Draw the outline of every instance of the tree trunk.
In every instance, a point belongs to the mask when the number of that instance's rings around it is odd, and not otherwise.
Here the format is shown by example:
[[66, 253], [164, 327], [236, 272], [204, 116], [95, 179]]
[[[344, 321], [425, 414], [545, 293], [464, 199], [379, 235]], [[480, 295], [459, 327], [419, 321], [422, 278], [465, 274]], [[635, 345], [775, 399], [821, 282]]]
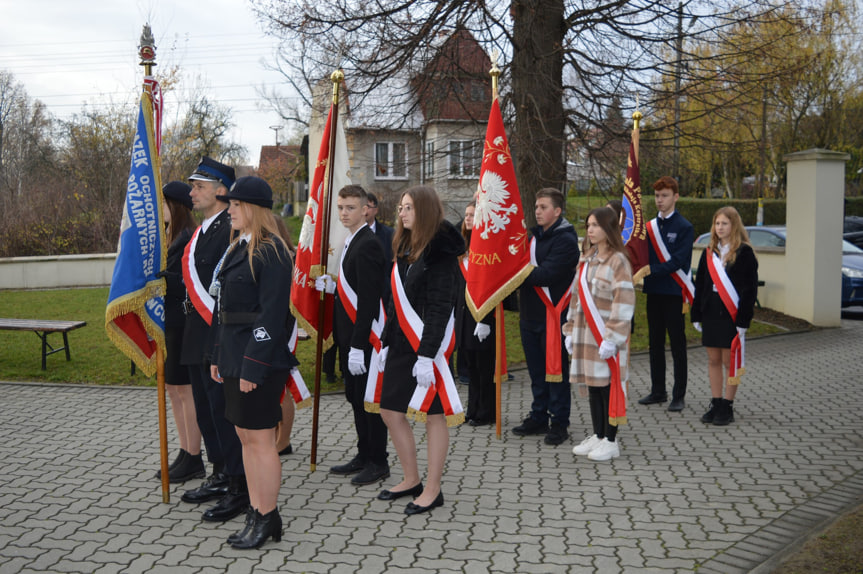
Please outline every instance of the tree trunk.
[[517, 176], [528, 227], [535, 225], [534, 206], [536, 192], [545, 186], [563, 190], [566, 178], [564, 154], [564, 119], [562, 95], [563, 42], [565, 33], [564, 0], [513, 0], [511, 7], [513, 22], [513, 45], [512, 84], [516, 118], [514, 132], [511, 138]]

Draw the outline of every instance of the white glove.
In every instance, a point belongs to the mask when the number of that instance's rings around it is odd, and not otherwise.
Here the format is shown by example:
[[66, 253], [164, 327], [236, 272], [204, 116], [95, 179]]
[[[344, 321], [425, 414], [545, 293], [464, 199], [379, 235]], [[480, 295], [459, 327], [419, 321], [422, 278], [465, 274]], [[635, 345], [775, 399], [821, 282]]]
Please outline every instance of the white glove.
[[489, 335], [491, 331], [491, 327], [484, 323], [477, 323], [476, 327], [474, 331], [474, 335], [478, 338], [479, 342], [483, 342]]
[[367, 369], [365, 365], [364, 354], [362, 350], [351, 347], [349, 352], [348, 361], [348, 369], [351, 375], [358, 376], [367, 373]]
[[327, 274], [323, 274], [315, 280], [315, 289], [319, 292], [325, 292], [329, 294], [335, 293], [336, 287], [335, 282], [331, 276]]
[[609, 359], [617, 353], [617, 346], [613, 343], [607, 340], [603, 340], [599, 348], [599, 357], [604, 360]]
[[418, 386], [425, 388], [429, 388], [435, 379], [433, 359], [428, 357], [419, 356], [413, 367], [412, 374], [416, 377]]
[[572, 338], [570, 335], [566, 335], [564, 339], [564, 345], [566, 350], [569, 355], [573, 355], [572, 342]]
[[693, 322], [693, 326], [697, 332], [698, 331], [700, 334], [702, 331], [702, 327], [700, 322]]
[[747, 330], [747, 328], [739, 327], [737, 327], [737, 332], [741, 339], [743, 339]]
[[379, 372], [384, 372], [385, 368], [385, 364], [388, 352], [388, 347], [383, 347], [379, 353], [378, 358], [378, 368]]

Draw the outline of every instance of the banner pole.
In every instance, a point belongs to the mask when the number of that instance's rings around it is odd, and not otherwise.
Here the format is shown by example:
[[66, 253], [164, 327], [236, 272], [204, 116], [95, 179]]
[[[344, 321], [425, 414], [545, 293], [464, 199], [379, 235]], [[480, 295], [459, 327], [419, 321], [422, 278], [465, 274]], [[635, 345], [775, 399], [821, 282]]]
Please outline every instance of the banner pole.
[[503, 324], [504, 319], [502, 302], [498, 304], [495, 313], [495, 372], [494, 379], [495, 383], [496, 409], [496, 434], [498, 439], [502, 439], [502, 418], [501, 414], [502, 396], [502, 390], [503, 356], [502, 349], [504, 333]]
[[[334, 172], [332, 168], [335, 153], [338, 117], [339, 89], [344, 77], [342, 70], [336, 70], [330, 75], [333, 83], [332, 109], [325, 183], [322, 195], [322, 218], [320, 222], [322, 226], [320, 270], [321, 274], [326, 273], [328, 263], [329, 241], [329, 227], [331, 211], [331, 197]], [[318, 307], [318, 326], [317, 330], [315, 364], [316, 364], [314, 387], [312, 441], [310, 460], [310, 469], [313, 473], [316, 469], [321, 383], [321, 374], [324, 337], [323, 334], [326, 315], [325, 303], [326, 291], [321, 291], [320, 296], [320, 303]]]

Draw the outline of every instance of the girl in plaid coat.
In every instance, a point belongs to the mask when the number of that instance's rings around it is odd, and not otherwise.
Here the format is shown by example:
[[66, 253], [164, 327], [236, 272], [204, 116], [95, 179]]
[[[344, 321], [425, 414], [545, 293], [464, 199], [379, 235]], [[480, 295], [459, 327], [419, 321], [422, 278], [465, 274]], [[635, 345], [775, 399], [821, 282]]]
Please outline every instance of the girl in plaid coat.
[[[567, 322], [563, 327], [567, 349], [572, 357], [569, 380], [579, 385], [581, 394], [587, 388], [594, 433], [572, 449], [575, 455], [586, 455], [592, 460], [602, 461], [618, 457], [620, 452], [616, 439], [617, 425], [608, 419], [612, 379], [626, 381], [628, 342], [635, 302], [631, 268], [619, 229], [617, 215], [611, 208], [603, 207], [590, 211], [587, 220], [587, 231], [582, 250], [585, 255], [579, 264], [573, 284], [573, 294]], [[595, 338], [589, 322], [595, 323], [601, 335], [600, 341]], [[579, 292], [583, 284], [588, 285], [589, 294]], [[611, 370], [619, 368], [619, 377]], [[590, 308], [595, 308], [592, 322]]]

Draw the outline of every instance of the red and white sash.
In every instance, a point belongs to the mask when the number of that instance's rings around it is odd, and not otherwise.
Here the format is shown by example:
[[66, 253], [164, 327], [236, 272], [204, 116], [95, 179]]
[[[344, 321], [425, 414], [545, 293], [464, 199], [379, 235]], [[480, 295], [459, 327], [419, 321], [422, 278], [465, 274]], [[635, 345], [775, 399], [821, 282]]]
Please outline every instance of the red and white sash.
[[[408, 407], [407, 415], [419, 421], [425, 421], [435, 395], [439, 395], [448, 426], [455, 426], [464, 422], [464, 412], [448, 362], [455, 345], [455, 327], [454, 313], [451, 309], [450, 315], [441, 344], [433, 360], [435, 376], [435, 383], [426, 388], [417, 385]], [[392, 294], [398, 323], [414, 351], [418, 352], [424, 328], [423, 322], [408, 300], [397, 264], [393, 268], [391, 279]]]
[[[739, 296], [725, 269], [720, 258], [715, 252], [711, 251], [710, 256], [706, 258], [709, 273], [722, 301], [736, 326], [739, 302]], [[740, 384], [740, 378], [745, 372], [745, 336], [739, 332], [732, 341], [730, 363], [728, 370], [728, 384], [735, 385]]]
[[[657, 219], [655, 218], [647, 222], [647, 229], [650, 240], [658, 257], [662, 263], [668, 262], [671, 258], [670, 253], [657, 227]], [[691, 305], [694, 299], [695, 287], [689, 275], [681, 269], [677, 269], [670, 277], [681, 287], [682, 296], [685, 303]]]
[[[560, 319], [563, 313], [570, 305], [572, 293], [571, 283], [556, 305], [553, 302], [550, 291], [547, 287], [533, 286], [546, 309], [546, 380], [550, 382], [562, 382], [562, 335]], [[536, 239], [531, 237], [530, 250], [530, 261], [535, 267], [539, 267], [536, 257]]]
[[182, 269], [184, 281], [189, 298], [199, 314], [208, 325], [212, 325], [212, 318], [215, 305], [215, 301], [203, 284], [198, 274], [195, 262], [195, 248], [199, 237], [202, 231], [202, 226], [198, 226], [189, 242], [186, 246], [182, 260]]
[[[306, 385], [298, 368], [293, 366], [286, 382], [286, 392], [283, 393], [280, 402], [284, 399], [286, 393], [290, 393], [295, 403], [297, 408], [301, 409], [311, 404], [311, 395]], [[298, 328], [297, 323], [295, 320], [290, 338], [288, 342], [289, 349], [293, 355], [296, 350], [298, 338]]]
[[[627, 422], [626, 409], [626, 391], [621, 382], [619, 350], [618, 353], [606, 360], [610, 370], [609, 424], [616, 426]], [[580, 271], [578, 297], [588, 326], [598, 347], [603, 342], [605, 329], [604, 321], [596, 306], [587, 281], [587, 270], [589, 264], [586, 260]]]

